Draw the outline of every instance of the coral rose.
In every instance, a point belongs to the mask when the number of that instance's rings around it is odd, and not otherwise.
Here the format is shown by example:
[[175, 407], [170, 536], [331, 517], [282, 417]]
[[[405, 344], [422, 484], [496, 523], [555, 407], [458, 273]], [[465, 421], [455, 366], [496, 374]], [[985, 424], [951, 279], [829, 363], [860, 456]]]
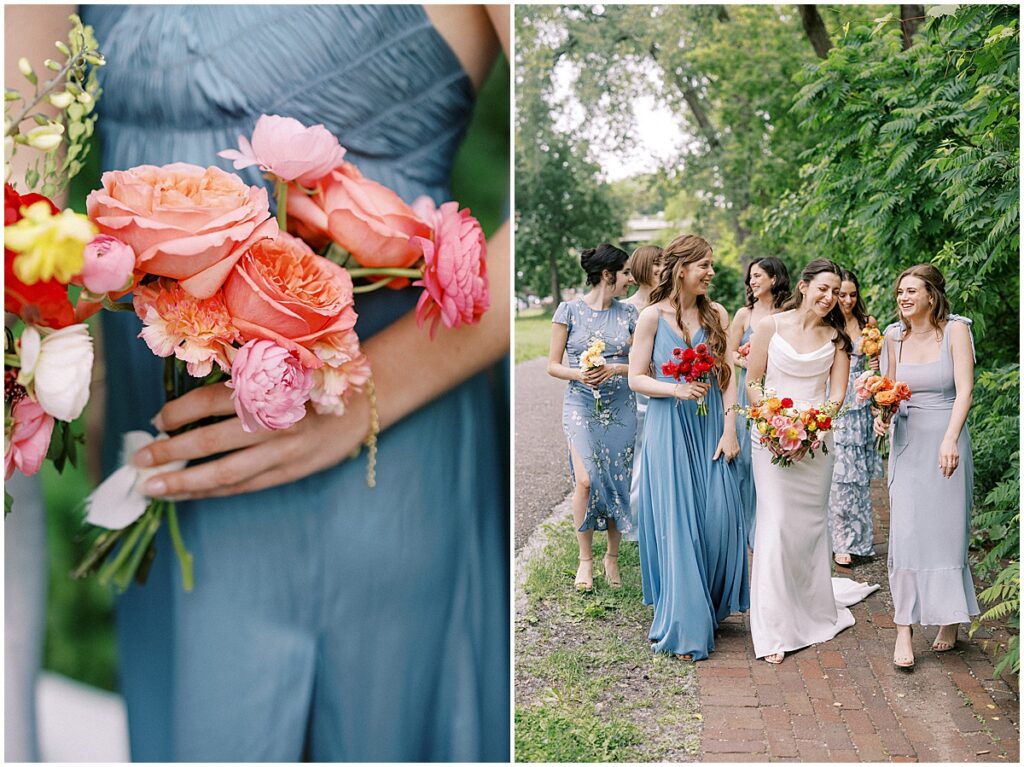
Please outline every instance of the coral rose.
[[241, 347], [235, 355], [231, 371], [232, 377], [227, 386], [233, 389], [232, 400], [244, 431], [252, 433], [260, 429], [284, 429], [301, 420], [306, 413], [305, 406], [314, 382], [311, 371], [303, 367], [290, 351], [268, 340], [252, 340]]
[[894, 389], [895, 393], [899, 400], [907, 400], [912, 396], [912, 392], [908, 384], [904, 382], [897, 382]]
[[[431, 238], [431, 228], [397, 194], [380, 184], [364, 177], [351, 163], [343, 163], [319, 183], [314, 194], [310, 197], [297, 188], [290, 188], [287, 197], [287, 213], [313, 232], [328, 237], [351, 254], [361, 266], [371, 268], [407, 268], [416, 263], [423, 253], [419, 238]], [[392, 287], [405, 287], [407, 280], [392, 280]]]
[[186, 291], [198, 298], [209, 298], [221, 286], [242, 254], [256, 241], [277, 235], [277, 222], [270, 218], [268, 198], [265, 188], [247, 186], [239, 177], [215, 167], [202, 168], [194, 165], [179, 163], [158, 167], [145, 165], [126, 170], [105, 173], [102, 178], [103, 189], [91, 192], [86, 202], [89, 216], [104, 234], [115, 236], [134, 250], [137, 256], [136, 270], [179, 280]]
[[12, 425], [9, 433], [5, 431], [5, 479], [9, 479], [16, 468], [28, 477], [38, 472], [47, 453], [55, 421], [53, 417], [46, 413], [38, 403], [29, 397], [24, 396], [16, 402], [11, 410]]
[[425, 288], [417, 304], [416, 314], [418, 327], [422, 327], [427, 321], [432, 321], [430, 336], [434, 336], [439, 321], [449, 328], [476, 323], [489, 307], [488, 279], [486, 265], [486, 241], [477, 219], [471, 216], [468, 209], [459, 210], [457, 202], [447, 202], [440, 206], [433, 217], [434, 239], [420, 238], [424, 259], [423, 278], [412, 284]]
[[275, 240], [260, 240], [240, 259], [224, 286], [224, 295], [229, 314], [244, 339], [267, 339], [297, 354], [304, 367], [318, 369], [322, 363], [313, 350], [314, 344], [326, 335], [353, 330], [356, 321], [351, 278], [345, 270], [325, 258], [316, 255], [303, 241], [281, 232]]
[[218, 156], [234, 161], [234, 168], [238, 170], [255, 164], [284, 181], [294, 181], [303, 186], [312, 186], [342, 163], [345, 152], [336, 138], [320, 124], [307, 127], [294, 118], [275, 115], [261, 115], [254, 127], [251, 144], [244, 136], [238, 135], [239, 150], [226, 150], [219, 152]]

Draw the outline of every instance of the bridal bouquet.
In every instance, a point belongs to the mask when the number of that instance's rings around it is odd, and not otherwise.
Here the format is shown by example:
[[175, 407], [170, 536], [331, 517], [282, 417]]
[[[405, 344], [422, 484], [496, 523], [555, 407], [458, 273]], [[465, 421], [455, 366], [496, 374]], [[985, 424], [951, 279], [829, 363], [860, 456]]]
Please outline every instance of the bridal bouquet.
[[809, 407], [804, 409], [795, 408], [792, 398], [779, 398], [774, 391], [761, 389], [762, 398], [759, 404], [735, 409], [746, 417], [757, 434], [761, 444], [772, 452], [771, 464], [788, 467], [808, 456], [813, 458], [815, 450], [821, 449], [822, 453], [828, 455], [828, 450], [824, 440], [825, 434], [832, 429], [834, 419], [842, 414], [834, 404], [828, 403], [820, 408]]
[[[908, 385], [903, 382], [898, 382], [869, 370], [860, 375], [854, 382], [855, 396], [859, 402], [870, 402], [871, 406], [878, 409], [880, 417], [887, 427], [898, 410], [901, 402], [910, 400], [912, 393]], [[885, 459], [889, 454], [889, 435], [876, 437], [875, 446], [881, 456]]]
[[[580, 355], [580, 364], [582, 370], [588, 370], [603, 366], [607, 363], [603, 355], [605, 348], [605, 342], [599, 338], [593, 338], [588, 348]], [[600, 389], [597, 387], [591, 387], [594, 395], [595, 403], [595, 413], [600, 413], [602, 410]]]
[[[675, 348], [671, 359], [662, 364], [662, 374], [673, 378], [678, 381], [682, 379], [688, 382], [700, 381], [706, 383], [716, 361], [709, 353], [707, 345], [702, 342], [691, 348]], [[705, 398], [701, 397], [697, 403], [697, 416], [707, 416], [707, 408]]]

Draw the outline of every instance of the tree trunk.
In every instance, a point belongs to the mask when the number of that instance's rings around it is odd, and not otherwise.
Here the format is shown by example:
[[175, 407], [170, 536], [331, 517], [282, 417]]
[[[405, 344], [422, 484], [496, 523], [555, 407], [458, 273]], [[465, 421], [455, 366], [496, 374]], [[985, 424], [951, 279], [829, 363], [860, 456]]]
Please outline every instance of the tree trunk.
[[562, 301], [557, 266], [557, 261], [553, 251], [549, 253], [549, 261], [551, 293], [557, 308], [558, 303]]
[[824, 23], [815, 5], [799, 5], [798, 8], [805, 32], [814, 49], [817, 56], [822, 59], [827, 58], [828, 52], [833, 46]]
[[901, 5], [900, 10], [903, 38], [903, 49], [907, 50], [913, 45], [912, 38], [925, 16], [925, 7], [922, 5]]
[[701, 132], [704, 136], [713, 150], [719, 150], [721, 146], [709, 119], [703, 109], [698, 95], [694, 89], [684, 82], [676, 82], [682, 92], [684, 98], [698, 124]]

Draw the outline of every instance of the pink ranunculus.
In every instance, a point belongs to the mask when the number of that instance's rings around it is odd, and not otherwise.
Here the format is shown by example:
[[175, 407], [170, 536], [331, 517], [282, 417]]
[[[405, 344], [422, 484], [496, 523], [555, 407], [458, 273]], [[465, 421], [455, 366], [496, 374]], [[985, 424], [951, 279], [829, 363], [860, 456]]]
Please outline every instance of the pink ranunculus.
[[430, 335], [435, 335], [439, 320], [448, 328], [477, 323], [489, 306], [488, 278], [486, 264], [486, 242], [480, 225], [467, 208], [460, 211], [456, 202], [446, 202], [437, 209], [432, 220], [434, 231], [433, 239], [420, 238], [424, 259], [423, 278], [413, 284], [424, 288], [417, 305], [417, 323], [421, 328], [427, 320], [432, 320]]
[[324, 336], [353, 330], [356, 320], [352, 281], [347, 271], [327, 259], [316, 255], [303, 241], [281, 232], [276, 239], [257, 242], [239, 261], [224, 286], [225, 301], [233, 322], [246, 340], [260, 338], [269, 340], [297, 354], [305, 367], [315, 369], [323, 364], [312, 350], [314, 344]]
[[55, 423], [54, 418], [46, 413], [39, 404], [29, 396], [24, 396], [14, 404], [11, 414], [13, 425], [10, 432], [5, 434], [5, 480], [11, 477], [15, 469], [30, 477], [38, 472], [48, 451], [53, 428]]
[[[380, 184], [364, 177], [351, 163], [343, 163], [318, 184], [316, 192], [310, 196], [295, 188], [289, 188], [286, 211], [306, 229], [328, 237], [350, 253], [361, 266], [381, 268], [408, 268], [423, 256], [419, 238], [431, 238], [431, 229], [397, 194]], [[403, 278], [392, 281], [391, 287], [405, 287], [409, 281]]]
[[337, 139], [321, 124], [307, 127], [294, 118], [275, 115], [261, 115], [254, 128], [251, 143], [243, 136], [238, 137], [240, 151], [231, 149], [219, 152], [218, 156], [232, 160], [236, 170], [255, 165], [285, 181], [294, 182], [307, 187], [312, 186], [342, 163], [346, 150], [341, 147]]
[[178, 163], [159, 167], [145, 165], [126, 170], [105, 173], [102, 178], [103, 189], [91, 192], [87, 200], [88, 214], [104, 234], [117, 237], [135, 251], [137, 271], [178, 279], [186, 291], [198, 298], [209, 298], [221, 286], [242, 254], [257, 240], [275, 236], [278, 230], [276, 220], [270, 218], [268, 198], [265, 188], [247, 186], [238, 176], [214, 167], [202, 168], [194, 165]]
[[237, 351], [232, 366], [232, 378], [228, 385], [233, 391], [232, 397], [237, 415], [241, 421], [243, 430], [250, 433], [262, 428], [275, 430], [287, 428], [303, 418], [313, 384], [312, 372], [303, 367], [295, 355], [287, 349], [267, 340], [254, 340], [248, 342]]
[[863, 402], [869, 400], [871, 396], [871, 392], [866, 385], [867, 380], [875, 375], [874, 371], [868, 369], [854, 380], [855, 395], [857, 400]]
[[136, 257], [133, 249], [115, 237], [100, 233], [84, 249], [85, 264], [80, 278], [87, 291], [97, 294], [123, 290], [128, 287], [135, 267]]

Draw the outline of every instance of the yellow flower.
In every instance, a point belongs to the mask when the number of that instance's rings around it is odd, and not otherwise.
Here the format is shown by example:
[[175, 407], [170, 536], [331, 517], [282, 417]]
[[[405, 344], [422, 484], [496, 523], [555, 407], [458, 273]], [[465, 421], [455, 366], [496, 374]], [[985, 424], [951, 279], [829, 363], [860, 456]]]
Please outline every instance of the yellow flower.
[[769, 410], [773, 412], [777, 412], [781, 407], [781, 399], [776, 397], [772, 397], [767, 400], [764, 404]]
[[22, 209], [24, 218], [12, 225], [5, 227], [5, 247], [17, 253], [13, 263], [13, 270], [18, 279], [27, 285], [54, 278], [65, 285], [84, 268], [84, 248], [98, 233], [98, 229], [87, 217], [67, 209], [56, 215], [52, 214], [48, 203], [40, 201]]
[[759, 422], [757, 425], [758, 430], [763, 434], [767, 433], [769, 427], [766, 422]]

